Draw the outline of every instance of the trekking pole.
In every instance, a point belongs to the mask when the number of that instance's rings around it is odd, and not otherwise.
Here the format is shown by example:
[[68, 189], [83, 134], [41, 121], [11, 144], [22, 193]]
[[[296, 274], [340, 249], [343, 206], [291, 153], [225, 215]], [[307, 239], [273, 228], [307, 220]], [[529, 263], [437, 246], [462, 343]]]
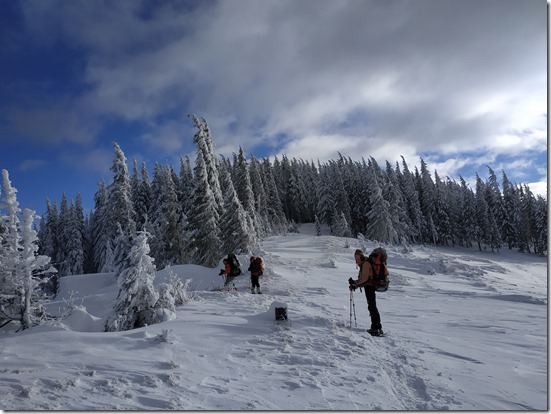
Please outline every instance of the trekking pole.
[[352, 299], [353, 301], [352, 296], [352, 291], [353, 290], [349, 289], [350, 293], [350, 328], [352, 328]]
[[352, 292], [352, 301], [354, 317], [355, 327], [357, 327], [356, 313], [355, 310], [354, 296]]
[[354, 291], [350, 290], [350, 301], [351, 305], [350, 320], [350, 329], [352, 326], [352, 312], [353, 310], [354, 317], [355, 327], [357, 327], [357, 322], [356, 318], [355, 305], [353, 296], [353, 292]]

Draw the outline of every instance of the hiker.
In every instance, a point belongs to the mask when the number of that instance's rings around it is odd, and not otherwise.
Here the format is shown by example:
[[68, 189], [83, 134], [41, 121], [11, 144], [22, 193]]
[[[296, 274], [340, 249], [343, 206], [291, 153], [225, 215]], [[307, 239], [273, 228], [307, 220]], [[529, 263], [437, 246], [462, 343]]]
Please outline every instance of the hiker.
[[[374, 281], [374, 274], [372, 266], [362, 250], [357, 249], [354, 254], [356, 265], [359, 266], [359, 277], [357, 280], [349, 279], [349, 289], [354, 290], [357, 288], [364, 288], [371, 320], [371, 328], [367, 331], [373, 336], [379, 336], [384, 335], [382, 328], [380, 316], [376, 303], [376, 290], [377, 286]], [[385, 274], [389, 272], [385, 268]]]
[[228, 284], [234, 280], [235, 276], [232, 276], [231, 266], [230, 265], [230, 261], [226, 258], [223, 259], [224, 266], [225, 268], [220, 270], [219, 276], [225, 276], [225, 280], [224, 287], [228, 286]]
[[[251, 274], [251, 293], [256, 294], [254, 293], [262, 294], [259, 283], [259, 278], [263, 273], [263, 265], [261, 257], [250, 256], [250, 265], [248, 270]], [[256, 287], [256, 292], [254, 291]]]
[[[231, 252], [223, 261], [225, 268], [220, 271], [219, 275], [221, 276], [225, 275], [226, 279], [224, 285], [224, 287], [228, 286], [235, 278], [241, 274], [241, 269], [239, 261], [235, 253]], [[232, 285], [236, 291], [235, 284]]]

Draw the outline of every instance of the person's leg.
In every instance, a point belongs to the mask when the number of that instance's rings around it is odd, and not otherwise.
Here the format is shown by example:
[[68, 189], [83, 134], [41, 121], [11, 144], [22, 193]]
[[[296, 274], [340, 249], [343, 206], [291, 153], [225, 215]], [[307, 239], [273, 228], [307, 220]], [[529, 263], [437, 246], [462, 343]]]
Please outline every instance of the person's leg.
[[371, 319], [371, 329], [382, 329], [381, 321], [379, 312], [377, 308], [376, 301], [375, 287], [368, 286], [370, 287], [365, 287], [365, 292]]

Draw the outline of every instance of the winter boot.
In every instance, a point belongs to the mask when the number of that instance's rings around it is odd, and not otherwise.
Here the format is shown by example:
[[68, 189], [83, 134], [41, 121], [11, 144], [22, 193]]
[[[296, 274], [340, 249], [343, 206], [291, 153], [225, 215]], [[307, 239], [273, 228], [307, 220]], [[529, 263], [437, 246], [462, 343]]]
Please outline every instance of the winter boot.
[[367, 331], [370, 335], [375, 336], [383, 336], [384, 334], [384, 333], [381, 328], [379, 329], [372, 328]]
[[255, 290], [254, 286], [251, 290], [251, 293], [254, 294], [256, 293]]
[[258, 294], [261, 294], [262, 293], [259, 286], [258, 288], [257, 286], [256, 290]]

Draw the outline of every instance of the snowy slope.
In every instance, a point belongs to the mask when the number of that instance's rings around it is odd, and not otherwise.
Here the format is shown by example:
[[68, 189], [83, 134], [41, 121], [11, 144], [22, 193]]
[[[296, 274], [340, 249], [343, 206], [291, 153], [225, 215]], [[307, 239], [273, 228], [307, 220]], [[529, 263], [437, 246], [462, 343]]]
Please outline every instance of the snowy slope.
[[[266, 271], [261, 280], [263, 295], [251, 295], [248, 290], [249, 276], [236, 277], [237, 292], [212, 291], [222, 283], [217, 270], [194, 266], [175, 266], [171, 269], [182, 278], [192, 278], [196, 298], [178, 309], [176, 320], [131, 331], [110, 333], [100, 331], [117, 294], [116, 282], [111, 274], [72, 276], [64, 279], [62, 296], [68, 298], [72, 290], [77, 303], [85, 307], [65, 321], [66, 330], [41, 326], [22, 333], [0, 333], [0, 408], [12, 410], [109, 410], [113, 409], [242, 410], [547, 410], [547, 261], [543, 258], [505, 251], [500, 254], [486, 253], [473, 249], [417, 247], [388, 247], [391, 284], [389, 292], [378, 294], [378, 304], [387, 338], [371, 338], [365, 331], [370, 326], [365, 296], [357, 290], [353, 295], [356, 328], [346, 279], [357, 275], [352, 253], [360, 246], [357, 240], [313, 235], [312, 226], [302, 226], [301, 233], [266, 239], [262, 245]], [[288, 322], [275, 322], [274, 307], [287, 306]], [[163, 269], [154, 282], [161, 283], [169, 273]], [[64, 303], [61, 298], [49, 308], [58, 309]], [[248, 257], [240, 256], [241, 263], [246, 265]]]

